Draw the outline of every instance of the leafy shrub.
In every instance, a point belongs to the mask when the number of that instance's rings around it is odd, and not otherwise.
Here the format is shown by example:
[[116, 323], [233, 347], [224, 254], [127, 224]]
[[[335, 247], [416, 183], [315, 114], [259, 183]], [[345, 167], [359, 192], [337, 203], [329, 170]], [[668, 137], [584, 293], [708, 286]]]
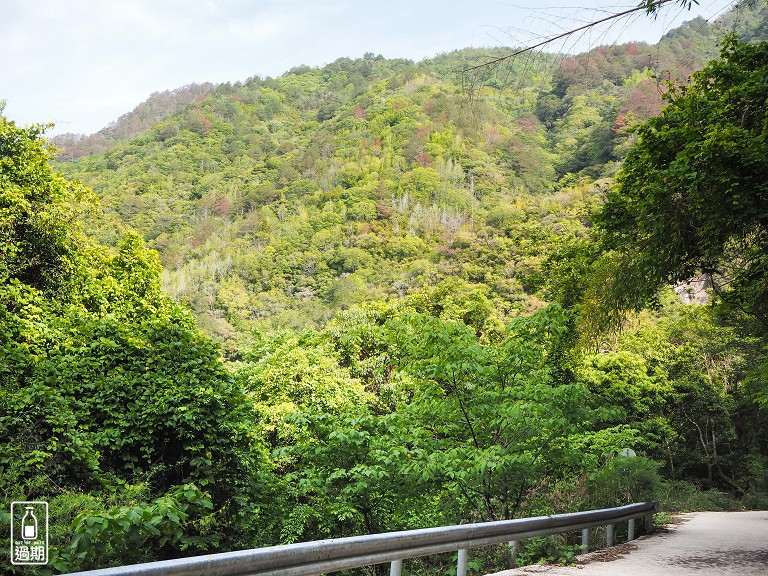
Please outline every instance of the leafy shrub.
[[759, 510], [768, 510], [768, 494], [764, 493], [751, 493], [744, 496], [741, 501], [744, 507], [748, 509]]
[[664, 489], [661, 495], [660, 501], [663, 509], [679, 512], [728, 510], [734, 508], [734, 502], [727, 493], [714, 489], [703, 491], [692, 483], [685, 481], [672, 481], [664, 484]]
[[662, 480], [658, 472], [661, 464], [638, 455], [637, 457], [617, 457], [613, 458], [600, 468], [588, 474], [588, 481], [590, 496], [590, 508], [612, 507], [632, 503], [658, 499], [662, 489]]
[[522, 541], [519, 545], [517, 557], [517, 566], [524, 566], [535, 564], [560, 563], [565, 564], [572, 564], [580, 549], [579, 545], [568, 545], [561, 538], [557, 537], [541, 537], [533, 538]]
[[77, 515], [71, 523], [70, 532], [73, 536], [67, 547], [51, 549], [51, 566], [58, 571], [82, 570], [108, 566], [129, 564], [176, 556], [178, 551], [199, 553], [208, 549], [212, 540], [200, 534], [200, 527], [205, 521], [205, 517], [213, 507], [210, 497], [193, 484], [174, 487], [165, 495], [151, 502], [121, 507], [100, 513], [86, 511]]

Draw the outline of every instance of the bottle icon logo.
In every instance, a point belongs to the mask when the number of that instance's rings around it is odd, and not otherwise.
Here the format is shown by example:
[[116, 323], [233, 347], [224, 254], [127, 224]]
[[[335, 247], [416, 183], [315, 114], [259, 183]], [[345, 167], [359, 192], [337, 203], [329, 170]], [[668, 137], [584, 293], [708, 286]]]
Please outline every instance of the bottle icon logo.
[[32, 506], [25, 507], [26, 511], [21, 523], [22, 533], [22, 539], [27, 540], [33, 540], [37, 539], [38, 529], [38, 524], [37, 519], [34, 513], [34, 507]]
[[11, 502], [11, 528], [10, 549], [11, 563], [15, 565], [43, 565], [48, 563], [48, 503], [39, 501], [33, 502]]

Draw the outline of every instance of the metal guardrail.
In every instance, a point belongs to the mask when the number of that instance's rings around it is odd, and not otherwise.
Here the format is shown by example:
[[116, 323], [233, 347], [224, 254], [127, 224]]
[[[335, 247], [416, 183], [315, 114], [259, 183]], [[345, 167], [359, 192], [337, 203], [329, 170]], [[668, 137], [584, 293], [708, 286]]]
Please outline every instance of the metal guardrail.
[[587, 548], [589, 528], [608, 525], [606, 545], [613, 545], [614, 524], [628, 520], [628, 540], [634, 539], [635, 518], [646, 517], [646, 531], [653, 528], [653, 514], [659, 510], [658, 502], [645, 502], [613, 508], [549, 516], [403, 531], [324, 540], [200, 556], [74, 573], [69, 576], [308, 576], [383, 563], [391, 562], [391, 576], [400, 576], [404, 559], [458, 551], [458, 576], [466, 576], [467, 551], [471, 548], [509, 542], [513, 559], [517, 542], [529, 538], [582, 530], [582, 547]]

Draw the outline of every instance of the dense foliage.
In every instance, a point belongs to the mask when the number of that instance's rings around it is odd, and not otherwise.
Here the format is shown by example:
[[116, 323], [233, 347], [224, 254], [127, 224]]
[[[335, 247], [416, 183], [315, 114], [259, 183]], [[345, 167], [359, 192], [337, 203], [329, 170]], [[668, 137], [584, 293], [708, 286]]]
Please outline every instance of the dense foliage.
[[742, 44], [733, 37], [726, 40], [721, 58], [694, 75], [691, 83], [672, 92], [662, 113], [638, 129], [639, 138], [624, 163], [615, 192], [610, 195], [599, 220], [605, 233], [605, 246], [618, 252], [612, 300], [621, 307], [641, 307], [660, 285], [685, 280], [703, 272], [711, 277], [718, 296], [733, 310], [746, 312], [762, 323], [762, 331], [768, 330], [768, 155], [768, 125], [766, 121], [766, 88], [768, 84], [768, 42], [757, 45]]
[[[694, 20], [653, 47], [632, 43], [513, 69], [518, 85], [495, 73], [473, 101], [466, 98], [456, 72], [467, 59], [488, 55], [471, 49], [417, 63], [372, 56], [292, 71], [282, 76], [165, 95], [156, 125], [111, 130], [118, 142], [107, 150], [51, 167], [52, 153], [40, 127], [21, 128], [0, 116], [0, 488], [4, 501], [42, 499], [51, 503], [51, 563], [41, 574], [338, 536], [572, 511], [660, 497], [668, 507], [766, 506], [768, 458], [766, 334], [758, 322], [764, 287], [764, 47], [734, 41], [686, 87], [674, 87], [717, 53], [712, 26]], [[706, 304], [684, 305], [668, 282], [724, 268], [745, 273], [728, 292]], [[549, 539], [526, 543], [519, 556], [530, 561], [568, 556]], [[412, 563], [414, 573], [446, 573], [448, 558], [437, 557]], [[491, 550], [472, 559], [476, 571], [500, 568], [505, 559]], [[752, 40], [764, 19], [759, 9], [743, 22], [743, 37]], [[661, 70], [673, 81], [667, 108], [663, 108]], [[619, 285], [635, 299], [599, 299]], [[698, 221], [702, 235], [679, 236], [677, 229]], [[635, 315], [610, 314], [637, 303]], [[622, 448], [634, 448], [638, 458], [619, 457]]]

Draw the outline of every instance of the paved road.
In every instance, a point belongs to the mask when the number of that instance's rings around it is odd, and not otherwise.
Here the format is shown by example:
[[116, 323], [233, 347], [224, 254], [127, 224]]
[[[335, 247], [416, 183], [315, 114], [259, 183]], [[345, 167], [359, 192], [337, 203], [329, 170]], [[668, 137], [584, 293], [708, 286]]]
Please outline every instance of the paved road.
[[670, 525], [669, 531], [639, 538], [631, 543], [579, 557], [579, 563], [575, 566], [533, 566], [500, 572], [491, 576], [529, 576], [533, 574], [546, 576], [768, 576], [768, 511], [753, 512], [703, 512], [680, 515], [680, 524]]

